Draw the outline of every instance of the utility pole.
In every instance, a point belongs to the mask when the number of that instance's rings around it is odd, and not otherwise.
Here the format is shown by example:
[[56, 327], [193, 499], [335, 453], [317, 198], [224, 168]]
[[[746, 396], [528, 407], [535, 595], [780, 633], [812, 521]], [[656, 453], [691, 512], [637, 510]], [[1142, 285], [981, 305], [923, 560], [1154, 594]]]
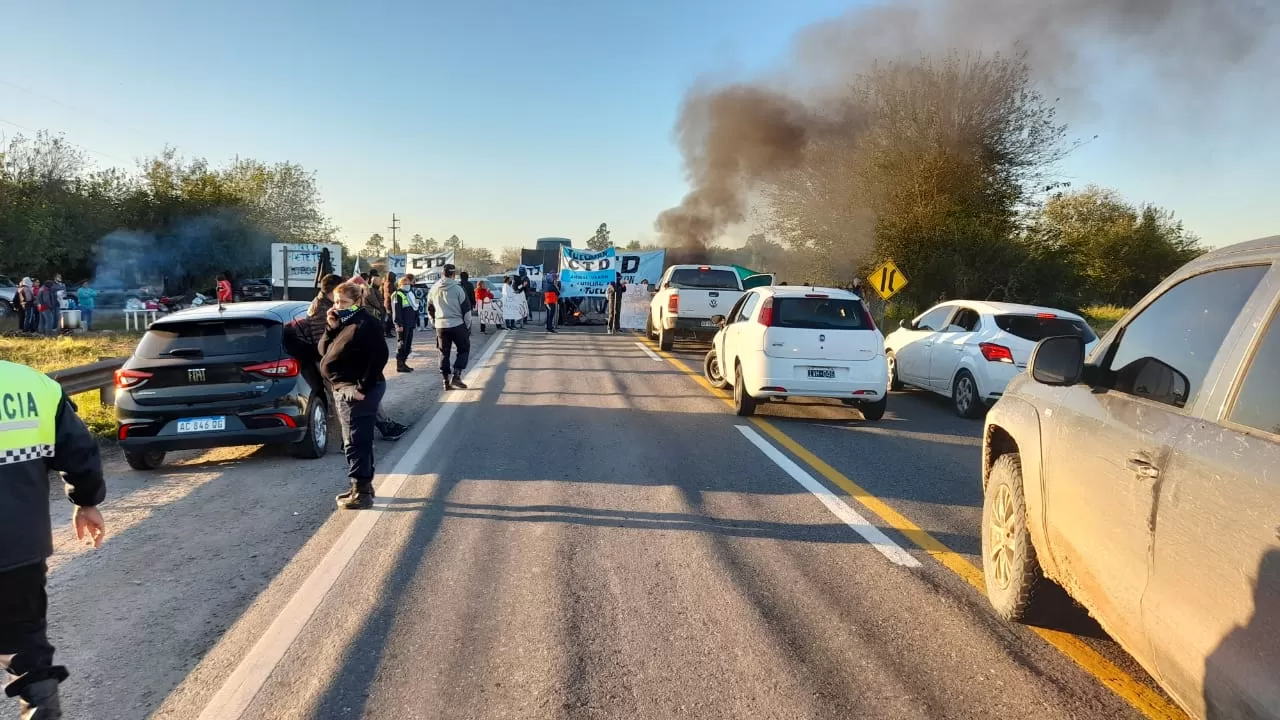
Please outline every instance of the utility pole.
[[399, 229], [399, 221], [395, 214], [393, 213], [392, 225], [388, 228], [391, 232], [391, 252], [388, 254], [395, 255], [399, 255], [400, 253], [398, 243], [396, 237], [397, 230]]

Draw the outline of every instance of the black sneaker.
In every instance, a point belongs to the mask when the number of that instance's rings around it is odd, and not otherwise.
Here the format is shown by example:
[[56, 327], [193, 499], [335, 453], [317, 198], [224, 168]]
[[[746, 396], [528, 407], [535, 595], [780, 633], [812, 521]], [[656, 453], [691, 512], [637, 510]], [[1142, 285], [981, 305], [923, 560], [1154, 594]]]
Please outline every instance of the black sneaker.
[[443, 380], [443, 388], [446, 392], [453, 389], [453, 380], [449, 377], [445, 377]]
[[460, 375], [455, 375], [452, 380], [452, 384], [453, 388], [458, 389], [468, 389], [468, 387], [462, 380]]
[[414, 368], [411, 367], [406, 364], [402, 364], [397, 366], [397, 373], [409, 373], [414, 372]]
[[409, 428], [408, 426], [394, 422], [390, 422], [382, 431], [382, 436], [385, 441], [396, 441], [405, 435]]

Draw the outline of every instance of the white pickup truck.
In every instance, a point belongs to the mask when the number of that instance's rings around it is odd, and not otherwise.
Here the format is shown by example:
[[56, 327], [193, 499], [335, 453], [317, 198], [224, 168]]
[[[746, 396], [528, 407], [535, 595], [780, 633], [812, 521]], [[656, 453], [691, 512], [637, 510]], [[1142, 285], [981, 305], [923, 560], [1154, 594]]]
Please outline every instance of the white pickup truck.
[[646, 329], [647, 336], [658, 340], [661, 349], [670, 351], [677, 333], [692, 336], [697, 339], [710, 339], [720, 330], [719, 326], [710, 319], [716, 315], [726, 315], [747, 289], [773, 284], [774, 275], [758, 274], [742, 279], [733, 266], [707, 265], [673, 265], [666, 270], [659, 283], [658, 290], [651, 302]]

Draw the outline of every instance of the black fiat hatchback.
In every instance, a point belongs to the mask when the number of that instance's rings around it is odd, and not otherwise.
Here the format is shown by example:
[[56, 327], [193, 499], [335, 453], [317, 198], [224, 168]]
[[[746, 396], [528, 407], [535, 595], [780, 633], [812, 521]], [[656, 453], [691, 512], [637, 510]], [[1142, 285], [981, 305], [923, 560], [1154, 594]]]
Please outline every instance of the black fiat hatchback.
[[245, 445], [288, 444], [297, 457], [318, 458], [328, 449], [327, 396], [319, 376], [287, 353], [284, 342], [284, 325], [305, 315], [308, 305], [301, 302], [255, 302], [193, 308], [163, 317], [152, 324], [127, 362], [115, 375], [117, 435], [130, 467], [147, 471], [161, 466], [167, 451]]

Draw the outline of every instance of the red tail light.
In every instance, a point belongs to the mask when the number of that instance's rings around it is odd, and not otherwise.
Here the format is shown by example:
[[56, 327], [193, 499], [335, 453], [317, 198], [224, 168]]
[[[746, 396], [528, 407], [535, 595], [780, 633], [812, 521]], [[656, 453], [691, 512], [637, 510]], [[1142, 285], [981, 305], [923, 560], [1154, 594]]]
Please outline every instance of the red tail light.
[[121, 425], [118, 430], [118, 440], [123, 440], [127, 439], [129, 429], [129, 425]]
[[153, 377], [152, 373], [142, 371], [123, 369], [119, 369], [114, 372], [114, 383], [117, 388], [124, 389], [131, 389], [139, 386], [149, 379]]
[[1035, 317], [1042, 319], [1054, 319], [1057, 317], [1056, 314], [1050, 313], [1038, 313]]
[[678, 314], [679, 308], [679, 298], [678, 293], [672, 292], [668, 300], [668, 314]]
[[273, 414], [269, 416], [278, 419], [286, 427], [292, 429], [296, 429], [297, 425], [296, 421], [288, 415], [280, 413], [282, 414]]
[[978, 346], [983, 356], [987, 361], [1013, 364], [1014, 362], [1010, 349], [1004, 346], [992, 343], [982, 343]]
[[771, 297], [764, 299], [758, 321], [762, 325], [768, 327], [772, 326], [773, 322], [773, 300]]
[[298, 362], [293, 358], [286, 358], [281, 360], [244, 367], [245, 372], [255, 373], [271, 377], [294, 377], [298, 375], [300, 370]]

